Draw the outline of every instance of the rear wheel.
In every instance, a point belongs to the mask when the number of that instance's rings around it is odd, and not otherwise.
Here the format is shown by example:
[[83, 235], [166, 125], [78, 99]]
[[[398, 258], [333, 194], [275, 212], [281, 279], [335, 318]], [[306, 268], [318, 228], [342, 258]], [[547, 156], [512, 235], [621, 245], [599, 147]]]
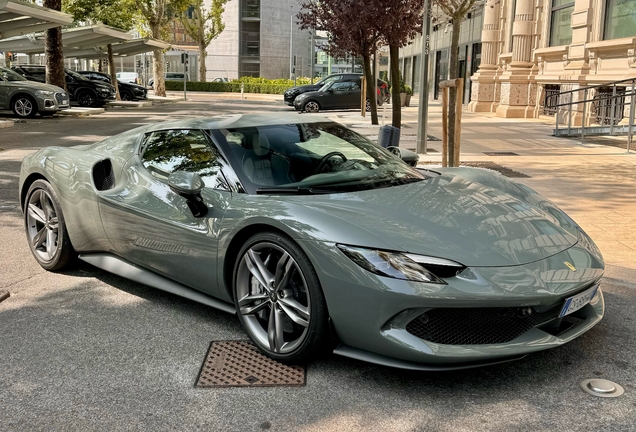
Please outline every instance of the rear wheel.
[[32, 118], [37, 114], [38, 110], [37, 104], [33, 98], [24, 94], [23, 96], [19, 96], [13, 101], [12, 105], [12, 109], [15, 115], [22, 118]]
[[61, 206], [54, 191], [48, 182], [41, 180], [36, 180], [28, 190], [24, 211], [25, 228], [31, 251], [38, 263], [44, 268], [52, 271], [61, 270], [69, 264], [75, 255], [66, 229], [64, 217], [62, 213]]
[[317, 102], [313, 101], [308, 101], [310, 102], [306, 102], [303, 108], [303, 111], [310, 113], [315, 113], [319, 112], [320, 108], [320, 106]]
[[233, 287], [235, 303], [240, 321], [250, 338], [260, 350], [270, 358], [287, 363], [305, 363], [325, 351], [328, 332], [327, 321], [327, 310], [323, 294], [315, 271], [309, 260], [299, 246], [286, 236], [271, 232], [264, 232], [251, 237], [240, 250], [234, 271]]

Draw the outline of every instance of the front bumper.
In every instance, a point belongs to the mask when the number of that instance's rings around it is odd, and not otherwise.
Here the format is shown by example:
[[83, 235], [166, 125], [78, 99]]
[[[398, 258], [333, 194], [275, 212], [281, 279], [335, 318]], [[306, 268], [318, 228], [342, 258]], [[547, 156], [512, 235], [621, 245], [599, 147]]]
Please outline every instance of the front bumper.
[[[586, 268], [584, 249], [577, 245], [548, 259], [520, 266], [495, 268], [470, 268], [478, 276], [473, 280], [461, 280], [457, 277], [446, 279], [449, 285], [441, 285], [411, 282], [378, 276], [365, 271], [339, 252], [333, 243], [300, 242], [318, 271], [332, 323], [343, 346], [336, 349], [336, 353], [376, 363], [389, 365], [386, 359], [391, 359], [393, 366], [427, 370], [453, 369], [478, 366], [519, 358], [529, 353], [560, 346], [585, 333], [602, 319], [604, 312], [604, 299], [600, 290], [590, 303], [572, 314], [579, 322], [572, 327], [559, 332], [547, 326], [555, 321], [545, 322], [532, 328], [509, 342], [466, 345], [447, 345], [424, 340], [407, 331], [407, 324], [424, 312], [437, 308], [531, 308], [536, 311], [549, 309], [563, 303], [564, 299], [582, 291], [599, 280], [603, 272], [603, 268]], [[579, 272], [573, 273], [566, 269], [560, 278], [552, 267], [565, 261], [572, 262]]]
[[36, 100], [38, 104], [38, 112], [56, 112], [60, 110], [69, 108], [70, 104], [70, 98], [67, 93], [58, 92], [51, 96], [45, 96], [37, 95]]
[[299, 95], [295, 94], [291, 94], [285, 93], [284, 96], [284, 103], [289, 106], [294, 106], [294, 102], [295, 98]]

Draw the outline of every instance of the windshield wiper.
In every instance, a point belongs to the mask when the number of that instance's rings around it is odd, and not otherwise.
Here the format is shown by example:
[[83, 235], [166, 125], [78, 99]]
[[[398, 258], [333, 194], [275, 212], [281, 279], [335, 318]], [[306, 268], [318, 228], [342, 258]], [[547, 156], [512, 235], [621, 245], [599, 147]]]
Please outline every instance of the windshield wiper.
[[264, 188], [256, 188], [256, 194], [287, 194], [306, 195], [323, 194], [327, 194], [338, 193], [338, 191], [317, 188], [305, 187], [268, 187]]

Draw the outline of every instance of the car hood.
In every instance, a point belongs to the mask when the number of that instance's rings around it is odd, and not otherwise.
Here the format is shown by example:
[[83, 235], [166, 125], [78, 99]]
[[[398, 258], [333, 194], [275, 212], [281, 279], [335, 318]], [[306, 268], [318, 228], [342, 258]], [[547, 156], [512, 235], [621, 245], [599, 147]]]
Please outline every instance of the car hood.
[[502, 176], [484, 175], [480, 182], [457, 175], [444, 173], [430, 179], [412, 184], [351, 193], [292, 198], [295, 201], [322, 214], [333, 230], [322, 238], [337, 242], [351, 241], [353, 237], [345, 232], [368, 233], [355, 243], [361, 246], [382, 248], [392, 244], [394, 250], [449, 259], [468, 266], [508, 266], [524, 264], [547, 258], [571, 247], [577, 242], [577, 225], [550, 202], [526, 187], [512, 183]]
[[14, 81], [10, 82], [5, 82], [4, 85], [8, 85], [14, 87], [22, 87], [35, 89], [40, 90], [58, 92], [65, 92], [62, 88], [54, 85], [42, 83], [35, 81]]

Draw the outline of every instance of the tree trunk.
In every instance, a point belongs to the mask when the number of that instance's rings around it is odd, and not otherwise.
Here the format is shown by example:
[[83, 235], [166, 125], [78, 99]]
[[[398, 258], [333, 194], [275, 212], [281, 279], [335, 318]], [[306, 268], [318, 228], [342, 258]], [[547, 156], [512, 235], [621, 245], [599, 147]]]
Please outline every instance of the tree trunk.
[[200, 43], [199, 48], [199, 59], [198, 57], [199, 65], [199, 81], [202, 82], [206, 82], [207, 69], [206, 62], [207, 54], [206, 47]]
[[97, 71], [99, 72], [103, 72], [103, 58], [102, 60], [101, 58], [97, 60]]
[[11, 63], [9, 55], [12, 53], [5, 52], [4, 54], [5, 62], [5, 66], [6, 68], [10, 68], [11, 67]]
[[[460, 126], [456, 124], [456, 106], [457, 88], [452, 86], [449, 90], [449, 101], [448, 124], [448, 156], [449, 166], [454, 166], [455, 156], [455, 129]], [[450, 51], [449, 74], [449, 79], [453, 79], [458, 77], [458, 50], [461, 21], [461, 17], [453, 17], [451, 46]]]
[[363, 55], [363, 66], [366, 83], [367, 97], [370, 101], [371, 115], [371, 120], [373, 125], [378, 125], [377, 103], [376, 100], [376, 86], [377, 82], [373, 77], [372, 69], [371, 71], [370, 56], [368, 55]]
[[166, 95], [165, 83], [164, 74], [164, 65], [163, 54], [162, 50], [153, 50], [154, 79], [153, 87], [154, 89], [155, 95], [165, 97]]
[[120, 101], [121, 99], [119, 90], [118, 83], [116, 76], [116, 70], [114, 62], [114, 58], [112, 46], [111, 44], [107, 44], [108, 57], [109, 71], [110, 76], [112, 85], [115, 87], [116, 95], [116, 100]]
[[401, 128], [401, 108], [400, 87], [401, 77], [399, 69], [399, 47], [396, 45], [389, 45], [390, 59], [392, 98], [392, 125], [397, 128]]
[[[46, 76], [46, 83], [55, 85], [66, 90], [65, 74], [64, 67], [64, 59], [61, 32], [61, 27], [57, 27], [46, 30], [45, 35]], [[44, 0], [43, 6], [57, 11], [61, 11], [62, 0]]]

